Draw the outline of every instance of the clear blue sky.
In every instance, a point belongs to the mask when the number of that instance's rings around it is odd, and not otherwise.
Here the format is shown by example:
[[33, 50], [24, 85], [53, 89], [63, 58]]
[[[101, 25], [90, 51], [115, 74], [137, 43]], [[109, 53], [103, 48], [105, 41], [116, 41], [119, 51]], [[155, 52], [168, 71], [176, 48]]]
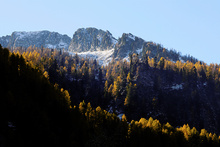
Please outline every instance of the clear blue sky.
[[208, 63], [216, 63], [220, 64], [220, 48], [217, 43], [220, 43], [220, 0], [111, 0], [107, 1], [99, 0], [64, 0], [60, 1], [56, 0], [0, 0], [1, 4], [0, 9], [1, 10], [0, 17], [0, 36], [10, 35], [14, 31], [37, 31], [44, 30], [55, 31], [72, 37], [73, 33], [79, 28], [86, 27], [95, 27], [99, 29], [108, 30], [117, 38], [121, 36], [124, 33], [131, 33], [148, 41], [153, 41], [161, 44], [166, 48], [170, 49], [172, 48], [185, 54], [189, 54]]

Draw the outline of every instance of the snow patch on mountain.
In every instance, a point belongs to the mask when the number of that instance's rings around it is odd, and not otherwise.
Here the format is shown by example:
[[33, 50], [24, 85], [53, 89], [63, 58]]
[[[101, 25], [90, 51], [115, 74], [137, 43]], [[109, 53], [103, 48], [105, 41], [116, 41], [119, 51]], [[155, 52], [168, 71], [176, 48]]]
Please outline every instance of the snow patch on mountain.
[[177, 85], [173, 85], [171, 88], [174, 90], [184, 89], [183, 88], [183, 84], [175, 84]]
[[61, 39], [58, 45], [59, 48], [68, 48], [69, 44], [66, 43]]
[[114, 45], [119, 42], [118, 41], [118, 40], [114, 38], [112, 38], [112, 42]]
[[123, 113], [122, 113], [118, 115], [119, 119], [122, 120]]
[[98, 34], [97, 38], [99, 41], [100, 43], [102, 41], [102, 37], [99, 35]]
[[71, 38], [66, 35], [62, 35], [56, 32], [44, 31], [35, 31], [29, 32], [21, 31], [16, 31], [11, 34], [11, 35], [0, 37], [0, 44], [4, 47], [21, 47], [28, 48], [29, 46], [42, 47], [42, 46], [48, 48], [54, 49], [56, 48], [61, 49], [63, 48], [68, 49], [69, 43], [70, 45]]
[[[25, 32], [15, 32], [15, 35], [20, 39], [22, 39], [27, 36], [23, 33]], [[17, 38], [16, 37], [16, 39], [17, 39]]]
[[106, 66], [109, 62], [111, 62], [112, 59], [112, 55], [114, 51], [114, 49], [110, 49], [112, 50], [98, 51], [91, 51], [76, 53], [78, 52], [70, 52], [69, 50], [69, 54], [74, 55], [77, 53], [77, 55], [81, 56], [79, 57], [88, 58], [92, 58], [97, 60], [98, 62], [99, 60], [99, 64], [102, 65]]
[[129, 55], [129, 53], [127, 53], [127, 56], [122, 59], [125, 60], [128, 62], [130, 62]]
[[56, 47], [56, 45], [48, 44], [45, 45], [46, 48], [55, 49]]
[[137, 54], [140, 54], [142, 52], [143, 48], [144, 47], [141, 48], [136, 50]]
[[129, 33], [128, 37], [133, 40], [135, 41], [135, 36], [130, 33]]
[[15, 34], [19, 39], [23, 39], [24, 38], [37, 36], [40, 32], [41, 31], [36, 31], [24, 32], [26, 31], [19, 32], [15, 31], [17, 32], [14, 32], [14, 36]]

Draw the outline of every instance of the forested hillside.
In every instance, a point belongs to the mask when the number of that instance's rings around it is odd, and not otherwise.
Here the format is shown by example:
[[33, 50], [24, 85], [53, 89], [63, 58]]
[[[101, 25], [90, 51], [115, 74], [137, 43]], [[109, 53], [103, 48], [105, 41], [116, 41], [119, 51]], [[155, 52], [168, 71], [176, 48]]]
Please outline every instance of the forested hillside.
[[[219, 71], [219, 65], [209, 65], [199, 62], [195, 63], [189, 62], [184, 63], [180, 61], [174, 62], [164, 59], [150, 58], [147, 53], [141, 60], [137, 54], [130, 55], [130, 62], [124, 61], [112, 61], [109, 65], [100, 67], [97, 61], [92, 59], [83, 59], [76, 55], [72, 57], [68, 53], [61, 50], [52, 50], [43, 48], [39, 49], [34, 47], [14, 49], [12, 54], [8, 49], [2, 49], [0, 46], [1, 88], [1, 114], [2, 118], [0, 135], [1, 141], [1, 145], [12, 146], [18, 145], [23, 146], [108, 146], [138, 146], [142, 145], [171, 146], [219, 146], [219, 138], [214, 132], [219, 133], [218, 123], [214, 124], [213, 122], [218, 121]], [[213, 131], [209, 134], [206, 130]], [[122, 116], [121, 120], [117, 115]], [[157, 120], [158, 118], [162, 123]]]
[[[91, 27], [87, 28], [79, 28], [73, 35], [72, 39], [66, 35], [62, 35], [56, 32], [45, 31], [21, 32], [16, 31], [10, 35], [0, 37], [0, 44], [4, 47], [13, 49], [19, 47], [27, 48], [30, 46], [34, 46], [40, 48], [42, 47], [52, 49], [64, 49], [70, 52], [78, 53], [85, 56], [89, 56], [97, 59], [101, 59], [105, 63], [109, 63], [113, 58], [119, 60], [128, 59], [130, 54], [136, 53], [140, 56], [147, 54], [151, 58], [157, 57], [159, 59], [162, 57], [169, 60], [176, 62], [178, 60], [185, 61], [183, 62], [189, 61], [195, 63], [199, 60], [189, 55], [183, 55], [179, 52], [174, 49], [169, 50], [163, 47], [163, 45], [150, 41], [145, 41], [145, 40], [130, 33], [123, 33], [122, 36], [117, 39], [108, 31], [103, 30]], [[108, 52], [108, 55], [105, 53]]]
[[23, 56], [29, 64], [38, 68], [53, 84], [57, 83], [60, 87], [69, 91], [71, 98], [72, 105], [76, 105], [80, 102], [84, 100], [91, 103], [93, 107], [100, 106], [110, 112], [114, 112], [119, 115], [126, 114], [128, 120], [138, 120], [143, 117], [149, 118], [150, 117], [156, 118], [165, 123], [168, 121], [175, 126], [179, 126], [188, 123], [192, 126], [196, 126], [200, 129], [205, 128], [212, 132], [220, 132], [219, 120], [220, 116], [219, 105], [219, 97], [220, 89], [219, 80], [220, 74], [219, 69], [219, 65], [215, 64], [208, 65], [202, 62], [185, 62], [177, 60], [176, 62], [171, 61], [162, 57], [159, 60], [157, 57], [151, 58], [148, 50], [141, 56], [137, 54], [130, 54], [129, 61], [123, 60], [114, 60], [106, 66], [100, 66], [98, 62], [91, 58], [82, 58], [77, 55], [72, 56], [62, 50], [52, 50], [44, 48], [28, 47], [30, 48], [17, 48], [12, 51]]
[[1, 97], [0, 108], [1, 119], [0, 123], [0, 142], [1, 146], [65, 146], [70, 145], [71, 142], [75, 142], [84, 138], [83, 134], [85, 130], [84, 130], [82, 118], [77, 110], [71, 108], [70, 97], [67, 91], [59, 88], [58, 85], [52, 85], [39, 69], [38, 69], [26, 62], [22, 56], [12, 53], [7, 49], [2, 49], [0, 45], [0, 68], [1, 66], [0, 79], [1, 83], [0, 88]]

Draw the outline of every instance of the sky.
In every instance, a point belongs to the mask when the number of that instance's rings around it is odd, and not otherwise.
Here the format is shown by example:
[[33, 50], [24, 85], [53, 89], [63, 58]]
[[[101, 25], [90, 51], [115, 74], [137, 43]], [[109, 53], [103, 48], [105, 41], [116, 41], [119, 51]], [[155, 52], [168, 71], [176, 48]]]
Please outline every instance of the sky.
[[152, 41], [161, 44], [165, 48], [170, 49], [174, 49], [182, 53], [182, 55], [189, 54], [209, 64], [212, 63], [216, 63], [220, 64], [220, 48], [218, 44], [220, 41], [220, 0], [110, 0], [106, 1], [100, 0], [49, 0], [0, 0], [1, 5], [0, 6], [0, 36], [10, 35], [14, 31], [36, 31], [47, 30], [61, 33], [72, 37], [75, 31], [80, 28], [94, 27], [98, 29], [106, 30], [110, 31], [115, 38], [119, 38], [124, 33], [130, 33], [147, 41]]

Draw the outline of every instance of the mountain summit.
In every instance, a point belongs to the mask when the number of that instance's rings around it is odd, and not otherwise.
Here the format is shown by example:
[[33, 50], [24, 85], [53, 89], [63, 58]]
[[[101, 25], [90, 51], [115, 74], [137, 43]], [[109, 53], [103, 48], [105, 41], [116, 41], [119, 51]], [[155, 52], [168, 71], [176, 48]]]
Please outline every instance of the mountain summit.
[[109, 31], [97, 30], [99, 29], [93, 28], [80, 28], [74, 33], [73, 37], [69, 46], [69, 51], [76, 52], [96, 51], [104, 50], [108, 50], [114, 48], [114, 47], [117, 42], [117, 41], [112, 35]]
[[122, 59], [129, 59], [129, 55], [136, 53], [139, 57], [143, 57], [147, 54], [150, 58], [155, 58], [155, 56], [158, 61], [162, 57], [174, 61], [181, 60], [185, 62], [188, 60], [195, 63], [197, 61], [199, 61], [191, 56], [182, 56], [178, 51], [165, 49], [162, 45], [147, 41], [134, 35], [130, 33], [123, 33], [121, 37], [117, 39], [114, 38], [112, 34], [108, 31], [104, 31], [100, 29], [89, 27], [91, 28], [81, 28], [76, 31], [73, 35], [72, 39], [66, 35], [62, 35], [56, 32], [45, 31], [31, 32], [13, 32], [10, 36], [6, 36], [0, 37], [0, 44], [4, 47], [14, 48], [17, 47], [22, 47], [26, 48], [30, 46], [42, 47], [54, 49], [65, 49], [69, 52], [74, 54], [77, 53], [82, 56], [86, 57], [90, 57], [99, 60], [101, 64], [106, 64], [113, 59], [119, 60]]
[[144, 42], [145, 42], [144, 40], [138, 37], [137, 37], [130, 33], [127, 34], [125, 33], [124, 32], [121, 38], [119, 38], [118, 42], [115, 47], [114, 53], [114, 57], [117, 58], [124, 58], [129, 57], [127, 56], [131, 53], [136, 53], [140, 54], [140, 52], [142, 52]]
[[69, 44], [71, 40], [71, 38], [66, 35], [62, 35], [56, 32], [44, 31], [36, 31], [32, 32], [13, 32], [11, 35], [11, 36], [0, 37], [0, 45], [1, 43], [3, 47], [23, 47], [28, 48], [26, 47], [33, 46], [40, 47], [42, 46], [46, 48], [53, 48], [53, 49], [57, 48], [57, 49], [61, 48], [68, 49]]

